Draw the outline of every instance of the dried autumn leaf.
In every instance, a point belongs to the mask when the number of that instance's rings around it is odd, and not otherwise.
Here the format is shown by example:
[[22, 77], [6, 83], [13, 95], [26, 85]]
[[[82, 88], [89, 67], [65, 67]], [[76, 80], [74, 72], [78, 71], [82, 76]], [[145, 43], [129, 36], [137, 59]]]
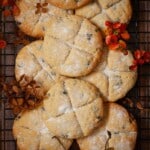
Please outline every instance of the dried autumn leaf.
[[144, 109], [143, 105], [139, 102], [138, 103], [137, 101], [136, 106], [139, 110], [143, 110]]
[[[4, 80], [0, 80], [2, 82], [0, 82], [2, 86], [1, 88], [5, 93], [5, 95], [8, 99], [8, 101], [10, 105], [13, 110], [14, 113], [16, 114], [24, 110], [30, 109], [34, 109], [36, 107], [40, 105], [43, 100], [45, 96], [44, 96], [45, 94], [40, 86], [31, 78], [24, 75], [23, 75], [19, 81], [18, 82], [14, 80], [8, 83], [5, 83]], [[20, 83], [22, 83], [22, 80], [25, 83], [23, 87], [22, 86]]]
[[113, 44], [117, 44], [118, 43], [118, 39], [116, 35], [108, 35], [105, 40], [106, 44], [108, 45]]
[[7, 47], [6, 46], [6, 41], [5, 41], [1, 39], [0, 40], [0, 49]]
[[13, 5], [12, 11], [14, 16], [19, 16], [20, 12], [20, 10], [17, 5]]
[[122, 39], [127, 40], [131, 39], [130, 38], [130, 36], [128, 32], [129, 31], [126, 31], [121, 34]]
[[24, 99], [22, 98], [17, 98], [17, 104], [20, 106], [22, 106], [24, 102]]
[[2, 12], [5, 18], [6, 17], [11, 16], [12, 12], [9, 10], [7, 9]]

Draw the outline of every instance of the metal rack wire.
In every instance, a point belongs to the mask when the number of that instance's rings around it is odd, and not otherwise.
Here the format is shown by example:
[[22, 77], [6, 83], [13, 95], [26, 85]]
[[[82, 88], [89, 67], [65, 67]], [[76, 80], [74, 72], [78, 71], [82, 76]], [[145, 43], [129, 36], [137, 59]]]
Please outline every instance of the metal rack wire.
[[[128, 93], [127, 97], [128, 97], [136, 101], [140, 100], [146, 110], [142, 113], [134, 107], [135, 108], [126, 108], [131, 112], [132, 112], [136, 119], [138, 123], [138, 127], [139, 127], [137, 143], [136, 150], [150, 150], [150, 65], [145, 65], [139, 68], [139, 77], [135, 87]], [[129, 43], [129, 49], [135, 49], [139, 48], [141, 49], [150, 50], [150, 0], [132, 0], [133, 12], [133, 17], [129, 25], [128, 29], [131, 34], [131, 39]], [[12, 17], [3, 18], [0, 8], [0, 18], [1, 16], [0, 25], [0, 32], [3, 32], [4, 37], [7, 41], [7, 47], [3, 50], [0, 51], [0, 75], [4, 75], [7, 81], [14, 77], [14, 72], [15, 58], [18, 51], [23, 45], [15, 46], [13, 41], [16, 37], [16, 31], [17, 29], [14, 21]], [[5, 102], [6, 100], [4, 97], [0, 96], [0, 98], [3, 102], [0, 101], [0, 150], [16, 150], [16, 144], [13, 138], [12, 133], [12, 125], [14, 117], [10, 109]], [[71, 150], [76, 149], [75, 146], [72, 146]]]

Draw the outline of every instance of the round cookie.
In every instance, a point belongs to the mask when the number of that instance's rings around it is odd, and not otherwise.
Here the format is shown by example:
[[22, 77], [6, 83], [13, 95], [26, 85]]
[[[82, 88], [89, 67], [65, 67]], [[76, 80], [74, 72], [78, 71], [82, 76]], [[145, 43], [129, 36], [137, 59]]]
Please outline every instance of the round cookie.
[[48, 63], [50, 63], [52, 66], [56, 71], [57, 72], [62, 75], [74, 77], [81, 76], [85, 75], [91, 72], [97, 64], [97, 63], [100, 58], [103, 45], [102, 39], [101, 35], [96, 26], [95, 26], [90, 22], [86, 19], [81, 17], [72, 15], [69, 15], [65, 17], [60, 17], [56, 19], [51, 22], [47, 23], [46, 28], [47, 29], [45, 33], [43, 48], [45, 57]]
[[22, 48], [19, 52], [16, 58], [15, 69], [15, 75], [17, 80], [20, 80], [20, 77], [23, 75], [25, 75], [34, 79], [39, 85], [43, 87], [44, 91], [47, 92], [50, 88], [56, 81], [64, 79], [65, 78], [56, 73], [53, 69], [45, 60], [42, 54], [43, 52], [42, 48], [43, 42], [44, 41], [36, 41]]
[[130, 2], [130, 0], [94, 0], [89, 4], [83, 7], [76, 10], [75, 13], [77, 15], [82, 16], [89, 19], [95, 24], [103, 31], [105, 31], [106, 27], [105, 25], [105, 21], [117, 22], [124, 23], [128, 23], [130, 21], [132, 14], [132, 8]]
[[134, 150], [135, 145], [137, 136], [137, 126], [136, 122], [133, 117], [130, 116], [126, 109], [119, 105], [114, 103], [106, 103], [104, 106], [104, 115], [103, 124], [90, 135], [87, 137], [82, 138], [77, 140], [78, 144], [79, 144], [80, 150], [104, 150], [108, 149], [115, 150]]
[[82, 79], [87, 81], [95, 85], [99, 90], [101, 94], [101, 95], [105, 101], [116, 101], [124, 97], [127, 93], [135, 84], [137, 77], [137, 71], [131, 71], [128, 67], [132, 65], [134, 59], [131, 52], [129, 51], [128, 50], [128, 55], [124, 55], [122, 52], [118, 51], [109, 50], [106, 48], [105, 47], [103, 54], [103, 56], [101, 60], [98, 65], [93, 72], [86, 76], [82, 78]]
[[44, 35], [45, 30], [44, 25], [47, 21], [51, 20], [53, 17], [62, 16], [69, 13], [66, 13], [69, 11], [65, 10], [64, 10], [54, 6], [46, 2], [44, 1], [46, 0], [16, 0], [16, 4], [19, 9], [20, 9], [20, 14], [14, 17], [18, 26], [21, 30], [22, 31], [26, 34], [30, 36], [37, 37], [43, 37]]
[[68, 150], [72, 143], [72, 140], [68, 140], [63, 138], [59, 138], [52, 134], [45, 125], [42, 119], [42, 117], [43, 107], [39, 106], [41, 107], [37, 108], [34, 110], [23, 112], [20, 114], [18, 116], [14, 121], [13, 128], [13, 133], [14, 137], [17, 141], [17, 145], [20, 150], [43, 150]]
[[77, 79], [66, 79], [66, 80], [56, 83], [49, 91], [48, 90], [47, 97], [44, 101], [44, 107], [45, 113], [43, 113], [43, 119], [46, 125], [51, 132], [57, 136], [72, 139], [81, 137], [89, 135], [96, 127], [98, 127], [101, 122], [103, 115], [103, 103], [101, 98], [100, 98], [98, 90], [92, 85], [89, 83], [85, 81]]
[[83, 6], [90, 2], [92, 0], [66, 0], [68, 1], [60, 0], [48, 0], [46, 1], [58, 7], [65, 9], [75, 9]]

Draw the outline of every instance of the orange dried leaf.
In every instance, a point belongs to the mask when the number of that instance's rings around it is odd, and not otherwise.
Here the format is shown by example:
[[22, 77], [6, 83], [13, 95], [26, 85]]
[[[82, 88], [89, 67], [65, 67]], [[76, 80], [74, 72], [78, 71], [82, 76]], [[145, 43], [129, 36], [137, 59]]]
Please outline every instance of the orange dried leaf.
[[119, 41], [120, 48], [125, 49], [126, 49], [127, 46], [125, 42], [126, 41], [120, 40]]
[[136, 105], [138, 109], [143, 110], [144, 109], [143, 105], [139, 102], [137, 102]]
[[129, 31], [126, 31], [121, 34], [122, 39], [127, 40], [131, 39], [130, 38], [130, 36], [128, 32]]
[[119, 44], [117, 42], [116, 44], [112, 44], [108, 45], [110, 51], [111, 50], [117, 50], [119, 48]]

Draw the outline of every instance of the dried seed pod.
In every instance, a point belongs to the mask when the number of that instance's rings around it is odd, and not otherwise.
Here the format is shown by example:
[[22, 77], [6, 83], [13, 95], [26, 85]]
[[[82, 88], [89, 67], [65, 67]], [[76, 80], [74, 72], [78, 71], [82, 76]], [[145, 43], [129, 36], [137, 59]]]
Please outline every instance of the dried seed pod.
[[137, 101], [136, 106], [139, 110], [143, 110], [144, 109], [143, 105], [139, 102], [138, 103]]
[[48, 6], [48, 2], [47, 4], [46, 2], [41, 5], [44, 7]]
[[42, 13], [47, 13], [48, 12], [48, 8], [42, 8]]
[[28, 106], [35, 106], [35, 102], [31, 99], [30, 99], [26, 102], [30, 105]]
[[15, 85], [12, 86], [12, 91], [16, 93], [17, 94], [19, 94], [19, 88]]
[[10, 98], [10, 102], [12, 106], [18, 106], [17, 99], [16, 98], [12, 98], [11, 100]]
[[14, 107], [13, 109], [13, 113], [16, 115], [20, 113], [21, 111], [22, 110], [18, 107]]
[[24, 102], [24, 99], [22, 98], [17, 98], [17, 102], [19, 106], [22, 106]]

